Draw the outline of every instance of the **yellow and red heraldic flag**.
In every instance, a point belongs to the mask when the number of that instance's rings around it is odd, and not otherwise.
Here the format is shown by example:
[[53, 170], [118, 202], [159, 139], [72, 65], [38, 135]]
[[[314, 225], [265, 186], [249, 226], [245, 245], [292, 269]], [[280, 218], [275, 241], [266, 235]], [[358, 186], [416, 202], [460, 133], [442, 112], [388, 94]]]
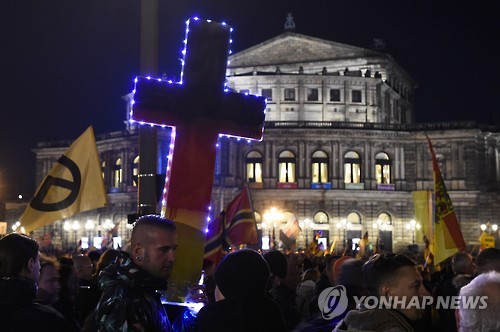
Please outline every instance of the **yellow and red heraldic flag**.
[[434, 263], [438, 264], [459, 251], [464, 251], [466, 247], [457, 217], [455, 212], [439, 167], [435, 153], [430, 139], [427, 137], [432, 159], [434, 178], [435, 202], [435, 220], [434, 243]]
[[76, 213], [106, 206], [106, 193], [103, 180], [100, 160], [92, 127], [89, 127], [68, 149], [59, 159], [40, 185], [30, 203], [21, 217], [19, 222], [25, 227], [26, 233], [61, 219], [70, 217]]

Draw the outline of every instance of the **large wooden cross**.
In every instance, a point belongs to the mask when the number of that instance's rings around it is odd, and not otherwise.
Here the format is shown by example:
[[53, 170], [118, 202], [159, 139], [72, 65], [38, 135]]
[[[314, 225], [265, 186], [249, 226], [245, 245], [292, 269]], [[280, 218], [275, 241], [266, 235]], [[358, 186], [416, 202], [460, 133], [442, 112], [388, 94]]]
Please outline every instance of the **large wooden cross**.
[[187, 23], [187, 34], [181, 82], [172, 83], [150, 78], [137, 78], [136, 83], [132, 119], [138, 121], [174, 127], [175, 145], [167, 174], [164, 199], [167, 208], [162, 212], [165, 216], [174, 220], [177, 225], [179, 245], [171, 281], [175, 283], [187, 281], [196, 283], [200, 276], [204, 250], [205, 232], [213, 182], [217, 142], [219, 134], [223, 134], [257, 140], [262, 139], [266, 103], [265, 98], [228, 91], [225, 87], [227, 60], [228, 59], [231, 29], [228, 25], [197, 19], [190, 19]]

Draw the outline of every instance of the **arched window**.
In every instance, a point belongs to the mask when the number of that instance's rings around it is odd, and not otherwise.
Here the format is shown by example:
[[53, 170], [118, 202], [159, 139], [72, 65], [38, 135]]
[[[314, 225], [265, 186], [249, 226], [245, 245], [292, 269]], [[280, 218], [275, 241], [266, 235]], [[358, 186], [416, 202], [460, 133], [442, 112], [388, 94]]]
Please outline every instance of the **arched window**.
[[389, 230], [389, 228], [392, 224], [392, 220], [391, 217], [388, 213], [384, 212], [380, 213], [376, 222], [373, 226], [374, 229], [378, 229], [384, 231]]
[[263, 159], [261, 153], [257, 151], [251, 151], [247, 154], [246, 161], [246, 182], [253, 182], [262, 183], [262, 171]]
[[361, 160], [358, 153], [350, 151], [345, 154], [344, 159], [344, 183], [361, 183]]
[[278, 162], [279, 172], [279, 182], [286, 183], [291, 183], [295, 182], [295, 178], [296, 160], [295, 156], [292, 151], [285, 150], [279, 154]]
[[115, 163], [114, 165], [113, 172], [113, 187], [119, 187], [122, 182], [122, 162], [121, 158], [118, 158]]
[[325, 212], [321, 211], [315, 213], [313, 219], [314, 223], [324, 224], [329, 222], [329, 218], [327, 214]]
[[347, 215], [347, 222], [354, 225], [355, 224], [361, 224], [361, 216], [356, 212], [352, 212]]
[[133, 161], [132, 182], [133, 186], [138, 186], [139, 165], [139, 160], [140, 160], [139, 156], [136, 156]]
[[391, 161], [389, 157], [386, 153], [382, 152], [379, 153], [375, 155], [375, 166], [376, 180], [377, 184], [390, 184], [391, 182]]
[[311, 158], [312, 166], [312, 183], [325, 183], [329, 181], [328, 172], [328, 155], [324, 151], [318, 150], [313, 153]]

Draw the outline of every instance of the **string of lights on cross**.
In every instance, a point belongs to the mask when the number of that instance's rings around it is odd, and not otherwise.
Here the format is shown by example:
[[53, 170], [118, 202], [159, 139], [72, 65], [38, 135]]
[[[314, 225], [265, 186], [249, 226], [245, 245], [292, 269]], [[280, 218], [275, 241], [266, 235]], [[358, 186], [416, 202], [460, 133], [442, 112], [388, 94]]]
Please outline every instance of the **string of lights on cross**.
[[[267, 106], [266, 98], [247, 93], [238, 93], [228, 88], [225, 75], [227, 67], [230, 63], [228, 57], [232, 52], [230, 48], [232, 41], [231, 34], [234, 30], [224, 22], [219, 23], [194, 17], [186, 21], [185, 37], [183, 43], [180, 82], [175, 82], [168, 79], [145, 77], [136, 77], [134, 81], [135, 85], [131, 102], [130, 121], [143, 125], [158, 126], [162, 128], [171, 127], [171, 133], [165, 183], [162, 200], [162, 211], [166, 209], [171, 174], [175, 141], [178, 134], [176, 127], [178, 123], [184, 124], [189, 122], [204, 121], [215, 123], [214, 127], [219, 130], [218, 139], [225, 138], [236, 138], [239, 142], [243, 139], [250, 143], [254, 141], [261, 141], [263, 137], [264, 122]], [[210, 40], [204, 40], [202, 31], [216, 30], [218, 34], [212, 34]], [[199, 50], [210, 49], [211, 54], [207, 55]], [[216, 140], [214, 148], [219, 148], [219, 144]], [[189, 31], [196, 31], [194, 38]], [[206, 212], [211, 211], [211, 206], [207, 206]], [[220, 54], [224, 48], [226, 42], [225, 54]], [[209, 215], [205, 222], [210, 223]], [[206, 65], [207, 61], [214, 65]], [[203, 229], [207, 233], [207, 226]], [[141, 91], [137, 93], [140, 86]], [[245, 97], [245, 101], [240, 100]]]

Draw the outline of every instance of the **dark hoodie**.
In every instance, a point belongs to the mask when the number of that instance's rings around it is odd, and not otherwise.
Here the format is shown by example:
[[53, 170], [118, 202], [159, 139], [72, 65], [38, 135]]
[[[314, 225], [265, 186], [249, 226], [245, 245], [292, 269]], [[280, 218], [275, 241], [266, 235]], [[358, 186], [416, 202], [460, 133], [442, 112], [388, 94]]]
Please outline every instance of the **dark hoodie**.
[[48, 306], [40, 304], [34, 301], [36, 294], [36, 285], [33, 281], [17, 278], [0, 278], [0, 330], [3, 332], [29, 332], [34, 331], [43, 332], [55, 331], [53, 332], [64, 331], [68, 331], [68, 327], [63, 316], [54, 309]]
[[166, 289], [166, 280], [155, 278], [138, 268], [126, 253], [122, 252], [118, 258], [117, 264], [108, 266], [99, 276], [99, 285], [102, 290], [102, 295], [96, 310], [96, 321], [99, 327], [99, 331], [146, 331], [151, 332], [158, 331], [167, 332], [171, 331], [171, 326], [166, 312], [161, 302], [161, 297], [157, 290], [162, 290]]

